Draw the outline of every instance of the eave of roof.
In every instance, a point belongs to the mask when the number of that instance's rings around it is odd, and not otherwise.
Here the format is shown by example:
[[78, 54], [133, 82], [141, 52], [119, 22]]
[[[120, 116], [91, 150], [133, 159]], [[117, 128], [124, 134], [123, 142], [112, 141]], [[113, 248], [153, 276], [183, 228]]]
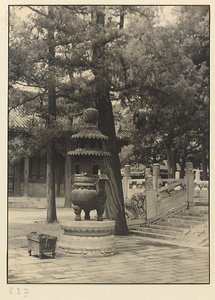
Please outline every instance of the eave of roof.
[[87, 128], [82, 129], [79, 133], [72, 135], [71, 139], [83, 139], [81, 138], [95, 139], [108, 140], [108, 137], [104, 135], [97, 129]]
[[75, 156], [107, 156], [105, 157], [110, 156], [112, 155], [108, 152], [102, 151], [93, 150], [81, 149], [77, 149], [73, 151], [70, 151], [66, 154], [68, 155]]

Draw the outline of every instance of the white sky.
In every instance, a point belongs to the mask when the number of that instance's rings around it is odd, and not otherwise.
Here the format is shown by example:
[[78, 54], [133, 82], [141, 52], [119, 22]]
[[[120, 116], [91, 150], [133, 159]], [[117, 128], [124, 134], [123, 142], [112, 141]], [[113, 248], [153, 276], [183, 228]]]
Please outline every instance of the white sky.
[[[174, 6], [162, 6], [163, 8], [163, 12], [161, 12], [160, 18], [161, 22], [160, 23], [161, 25], [165, 25], [169, 23], [167, 22], [175, 22], [173, 21], [177, 18], [172, 14], [172, 10]], [[28, 9], [30, 8], [24, 7], [19, 10], [17, 6], [16, 11], [17, 15], [23, 20], [27, 18], [30, 13], [31, 15], [32, 11]]]
[[173, 15], [172, 10], [174, 6], [164, 6], [163, 9], [163, 13], [161, 15], [161, 21], [162, 25], [166, 25], [168, 22], [172, 23], [176, 20], [176, 16], [174, 16], [174, 13]]

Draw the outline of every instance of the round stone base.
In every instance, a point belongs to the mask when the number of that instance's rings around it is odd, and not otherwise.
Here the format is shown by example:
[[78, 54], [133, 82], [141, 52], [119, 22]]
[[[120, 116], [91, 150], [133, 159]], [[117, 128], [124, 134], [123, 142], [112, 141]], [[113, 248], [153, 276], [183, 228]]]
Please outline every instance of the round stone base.
[[61, 228], [64, 230], [64, 234], [58, 239], [57, 249], [58, 251], [73, 255], [79, 255], [87, 257], [92, 257], [107, 256], [114, 255], [116, 251], [114, 233], [115, 222], [113, 221], [106, 220], [101, 222], [97, 221], [86, 221], [76, 222], [78, 221], [65, 222], [61, 224]]

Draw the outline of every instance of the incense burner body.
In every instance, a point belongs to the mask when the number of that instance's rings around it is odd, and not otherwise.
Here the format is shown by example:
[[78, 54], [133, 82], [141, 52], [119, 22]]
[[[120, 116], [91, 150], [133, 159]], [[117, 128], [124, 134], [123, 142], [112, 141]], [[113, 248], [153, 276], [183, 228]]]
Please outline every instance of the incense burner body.
[[108, 139], [108, 137], [104, 135], [99, 131], [97, 123], [98, 121], [98, 110], [91, 108], [85, 111], [85, 121], [82, 129], [71, 137], [73, 141], [73, 150], [68, 152], [71, 157], [73, 169], [71, 197], [71, 201], [73, 204], [76, 216], [75, 220], [80, 221], [81, 219], [81, 211], [84, 210], [86, 220], [90, 220], [90, 211], [95, 209], [97, 212], [97, 220], [102, 222], [106, 198], [105, 183], [108, 179], [107, 175], [103, 174], [104, 170], [104, 158], [110, 156], [109, 152], [105, 151], [105, 143]]
[[85, 219], [88, 220], [90, 219], [90, 211], [95, 209], [97, 212], [97, 220], [103, 220], [102, 216], [104, 212], [104, 210], [106, 199], [105, 184], [107, 177], [104, 173], [99, 175], [74, 175], [73, 179], [74, 187], [71, 193], [71, 199], [74, 206], [75, 211], [76, 215], [76, 221], [81, 219], [80, 215], [82, 208], [85, 213]]

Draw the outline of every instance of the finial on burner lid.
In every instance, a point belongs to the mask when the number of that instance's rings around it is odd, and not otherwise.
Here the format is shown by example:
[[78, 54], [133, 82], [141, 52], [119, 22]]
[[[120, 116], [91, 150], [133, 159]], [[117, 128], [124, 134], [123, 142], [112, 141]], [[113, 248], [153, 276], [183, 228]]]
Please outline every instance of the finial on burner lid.
[[94, 108], [89, 108], [85, 110], [84, 115], [84, 122], [87, 123], [96, 124], [98, 120], [98, 110]]

